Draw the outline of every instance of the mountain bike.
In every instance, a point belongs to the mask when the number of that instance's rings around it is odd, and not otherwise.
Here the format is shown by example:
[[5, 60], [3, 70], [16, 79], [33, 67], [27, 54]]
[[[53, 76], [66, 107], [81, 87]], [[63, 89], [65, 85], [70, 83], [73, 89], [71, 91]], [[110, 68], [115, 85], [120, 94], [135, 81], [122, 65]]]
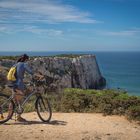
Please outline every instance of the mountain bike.
[[[31, 92], [24, 96], [22, 103], [19, 104], [16, 100], [15, 102], [15, 96], [17, 93], [12, 88], [12, 92], [11, 96], [5, 95], [7, 94], [0, 93], [0, 124], [4, 123], [11, 119], [14, 113], [22, 114], [24, 110], [24, 105], [29, 101], [30, 97], [34, 95], [36, 96], [35, 107], [37, 114], [39, 117], [41, 121], [45, 122], [49, 122], [52, 116], [52, 112], [50, 104], [48, 98], [46, 96], [46, 90], [44, 84], [45, 86], [45, 80], [40, 80], [32, 79], [30, 83], [26, 84], [26, 86], [32, 87], [32, 88]], [[43, 88], [43, 92], [41, 94], [38, 90], [38, 87], [42, 87]]]

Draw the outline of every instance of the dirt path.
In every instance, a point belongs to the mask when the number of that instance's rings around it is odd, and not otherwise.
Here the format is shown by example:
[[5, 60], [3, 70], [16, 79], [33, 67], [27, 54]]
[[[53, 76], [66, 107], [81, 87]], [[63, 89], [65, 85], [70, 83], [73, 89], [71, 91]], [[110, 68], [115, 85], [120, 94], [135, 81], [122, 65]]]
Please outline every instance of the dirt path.
[[38, 118], [37, 114], [34, 111], [33, 113], [29, 113], [23, 114], [23, 117], [27, 117], [25, 118], [30, 121], [26, 124], [13, 121], [15, 120], [11, 120], [7, 123], [0, 126], [0, 140], [53, 140], [140, 140], [140, 125], [128, 122], [124, 117], [114, 116], [108, 116], [106, 117], [101, 114], [97, 114], [77, 113], [53, 113], [53, 116], [51, 121], [49, 124], [45, 124], [41, 122]]

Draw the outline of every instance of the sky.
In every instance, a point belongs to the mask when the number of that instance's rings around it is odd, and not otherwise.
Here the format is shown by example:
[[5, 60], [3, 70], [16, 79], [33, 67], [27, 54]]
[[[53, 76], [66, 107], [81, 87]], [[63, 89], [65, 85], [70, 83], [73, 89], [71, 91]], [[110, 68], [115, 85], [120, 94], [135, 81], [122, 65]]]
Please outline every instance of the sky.
[[0, 0], [0, 51], [64, 51], [140, 51], [140, 0]]

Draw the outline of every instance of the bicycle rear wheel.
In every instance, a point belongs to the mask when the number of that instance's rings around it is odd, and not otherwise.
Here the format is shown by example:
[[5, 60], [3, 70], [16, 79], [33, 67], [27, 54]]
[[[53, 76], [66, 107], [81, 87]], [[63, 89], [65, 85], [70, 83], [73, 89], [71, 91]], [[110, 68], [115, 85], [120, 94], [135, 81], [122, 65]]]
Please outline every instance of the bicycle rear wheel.
[[2, 94], [0, 94], [0, 124], [7, 122], [8, 120], [12, 118], [14, 111], [14, 102], [13, 101], [9, 99], [9, 96]]
[[40, 96], [40, 97], [37, 98], [36, 103], [36, 107], [37, 113], [40, 119], [44, 122], [49, 122], [51, 118], [52, 114], [52, 112], [50, 104], [47, 98], [44, 98]]

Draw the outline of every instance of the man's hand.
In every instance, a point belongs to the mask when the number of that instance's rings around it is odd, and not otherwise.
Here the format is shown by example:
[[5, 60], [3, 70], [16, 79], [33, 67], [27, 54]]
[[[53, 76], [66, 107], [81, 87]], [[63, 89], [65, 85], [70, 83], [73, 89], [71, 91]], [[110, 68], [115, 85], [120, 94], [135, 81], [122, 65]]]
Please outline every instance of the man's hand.
[[39, 80], [43, 80], [44, 79], [44, 75], [43, 75], [39, 73], [36, 73], [32, 76], [34, 76], [34, 79]]

